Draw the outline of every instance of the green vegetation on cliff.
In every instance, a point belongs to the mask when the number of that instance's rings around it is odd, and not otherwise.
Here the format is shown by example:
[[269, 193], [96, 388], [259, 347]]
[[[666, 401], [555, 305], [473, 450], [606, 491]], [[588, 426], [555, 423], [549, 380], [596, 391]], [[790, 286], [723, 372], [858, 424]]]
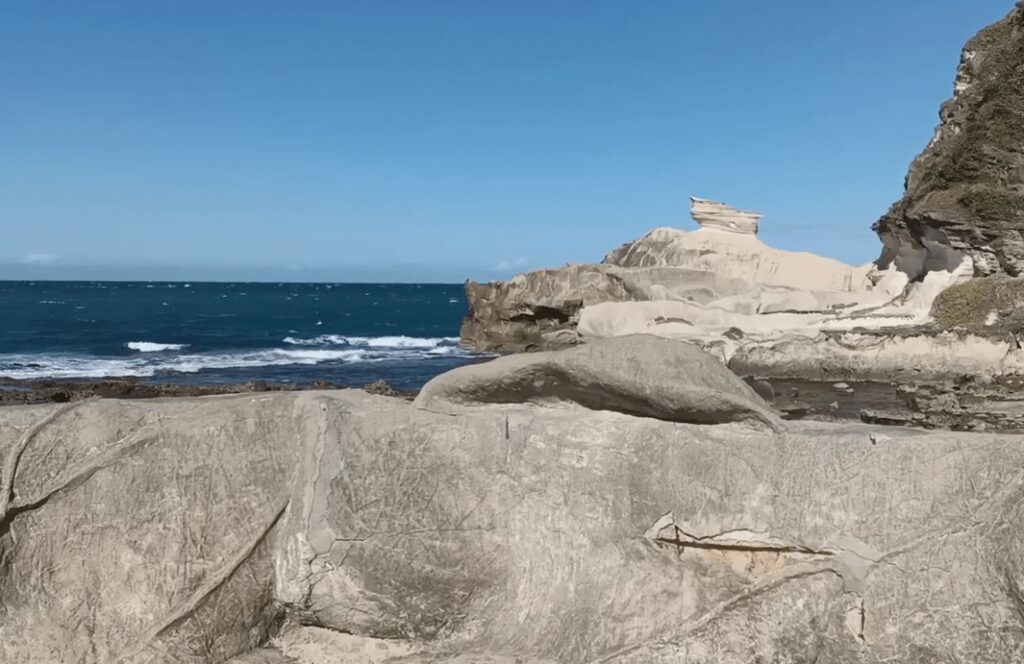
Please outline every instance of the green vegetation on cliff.
[[1005, 20], [985, 29], [966, 45], [964, 57], [966, 91], [943, 107], [943, 120], [954, 123], [961, 128], [947, 137], [935, 168], [923, 171], [922, 190], [945, 189], [959, 185], [969, 188], [955, 200], [968, 211], [985, 220], [1015, 219], [1024, 217], [1024, 160], [1021, 153], [1024, 146], [1024, 53], [1020, 34], [1024, 17], [1018, 10]]
[[883, 266], [894, 260], [897, 266], [917, 279], [930, 269], [949, 269], [963, 254], [973, 258], [976, 275], [1004, 273], [1013, 276], [1024, 275], [1024, 3], [1020, 3], [1003, 19], [982, 30], [964, 46], [953, 98], [942, 105], [936, 136], [912, 163], [904, 195], [875, 226], [885, 246], [879, 261]]
[[[961, 329], [979, 331], [983, 329], [1019, 331], [1024, 329], [1024, 278], [1014, 278], [998, 275], [989, 277], [977, 278], [951, 287], [940, 293], [933, 304], [932, 313], [937, 324], [946, 329]], [[997, 314], [994, 320], [990, 318], [993, 313]]]

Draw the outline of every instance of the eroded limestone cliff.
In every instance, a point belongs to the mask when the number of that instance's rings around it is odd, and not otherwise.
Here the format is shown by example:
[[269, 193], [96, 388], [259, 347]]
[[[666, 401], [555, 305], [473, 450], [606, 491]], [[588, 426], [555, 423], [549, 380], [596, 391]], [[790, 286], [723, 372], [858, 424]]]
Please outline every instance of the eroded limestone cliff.
[[814, 337], [825, 331], [851, 330], [855, 328], [916, 325], [928, 321], [931, 301], [944, 286], [963, 277], [971, 262], [966, 261], [961, 269], [935, 272], [921, 283], [908, 285], [907, 275], [895, 269], [879, 270], [875, 265], [852, 266], [810, 253], [785, 251], [767, 245], [756, 236], [758, 215], [694, 197], [691, 214], [700, 227], [695, 232], [660, 227], [610, 252], [599, 265], [576, 265], [521, 274], [508, 281], [466, 285], [470, 309], [462, 330], [463, 343], [479, 350], [506, 352], [553, 349], [598, 339], [641, 333], [692, 341], [718, 349], [726, 361], [737, 347], [795, 335]]
[[984, 275], [1002, 272], [1015, 276], [1024, 272], [1024, 84], [1024, 4], [1020, 3], [1002, 20], [986, 28], [967, 43], [963, 51], [952, 98], [941, 107], [940, 123], [931, 142], [912, 164], [906, 180], [906, 193], [874, 226], [885, 246], [878, 262], [884, 267], [892, 263], [915, 278], [930, 270], [952, 268], [966, 255], [972, 257], [976, 274]]

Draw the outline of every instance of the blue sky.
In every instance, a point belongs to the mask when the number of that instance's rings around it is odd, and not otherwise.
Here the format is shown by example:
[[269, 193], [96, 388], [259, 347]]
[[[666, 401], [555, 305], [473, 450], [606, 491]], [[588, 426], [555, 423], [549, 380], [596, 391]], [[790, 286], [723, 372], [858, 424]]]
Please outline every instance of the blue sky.
[[412, 280], [444, 281], [505, 276], [524, 269], [598, 260], [609, 250], [659, 225], [689, 228], [688, 195], [705, 196], [763, 212], [762, 238], [779, 247], [812, 251], [859, 264], [876, 258], [880, 246], [869, 227], [900, 194], [907, 165], [931, 136], [940, 103], [950, 95], [960, 48], [967, 38], [1012, 9], [1012, 0], [347, 0], [322, 1], [204, 0], [96, 2], [0, 1], [0, 277], [61, 278]]

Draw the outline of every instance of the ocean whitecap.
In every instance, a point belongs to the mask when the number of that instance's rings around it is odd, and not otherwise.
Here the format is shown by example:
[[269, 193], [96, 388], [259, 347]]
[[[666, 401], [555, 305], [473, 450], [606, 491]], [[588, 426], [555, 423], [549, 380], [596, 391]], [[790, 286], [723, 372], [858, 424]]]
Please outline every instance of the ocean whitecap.
[[126, 344], [129, 349], [144, 353], [156, 352], [175, 351], [187, 348], [190, 345], [186, 344], [162, 343], [143, 341], [131, 341]]

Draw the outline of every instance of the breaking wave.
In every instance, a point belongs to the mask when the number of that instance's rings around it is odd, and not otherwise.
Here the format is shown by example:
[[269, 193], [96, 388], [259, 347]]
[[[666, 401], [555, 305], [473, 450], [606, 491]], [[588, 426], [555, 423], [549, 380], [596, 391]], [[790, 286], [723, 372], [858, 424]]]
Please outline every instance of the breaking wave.
[[456, 347], [459, 337], [448, 337], [430, 338], [403, 336], [364, 337], [358, 336], [347, 336], [332, 334], [326, 334], [310, 338], [298, 338], [290, 336], [283, 339], [283, 343], [299, 346], [349, 346], [375, 348], [405, 348], [428, 349], [448, 347]]
[[126, 344], [129, 349], [145, 353], [152, 352], [160, 352], [181, 350], [188, 347], [188, 344], [177, 344], [161, 343], [142, 341], [133, 341]]
[[[375, 347], [367, 345], [340, 349], [311, 348], [199, 353], [177, 353], [169, 348], [143, 350], [137, 347], [139, 354], [126, 357], [105, 357], [70, 355], [12, 354], [0, 355], [0, 376], [14, 379], [138, 377], [148, 377], [168, 373], [195, 373], [205, 370], [232, 369], [297, 365], [344, 364], [420, 360], [441, 357], [470, 357], [470, 353], [455, 346], [421, 347]], [[157, 346], [173, 346], [170, 344], [153, 344]]]

